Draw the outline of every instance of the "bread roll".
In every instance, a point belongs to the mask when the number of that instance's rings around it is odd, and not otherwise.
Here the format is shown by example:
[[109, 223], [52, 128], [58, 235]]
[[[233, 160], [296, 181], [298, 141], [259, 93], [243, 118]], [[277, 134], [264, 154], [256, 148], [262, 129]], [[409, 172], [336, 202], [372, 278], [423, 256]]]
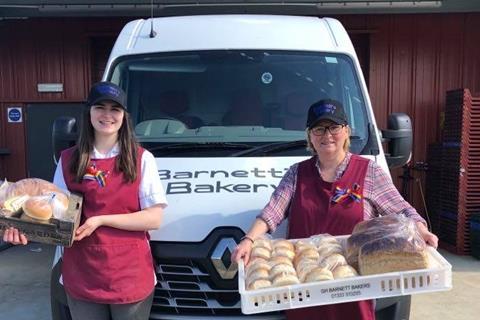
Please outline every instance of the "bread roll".
[[279, 264], [275, 266], [270, 270], [270, 278], [274, 279], [277, 275], [282, 274], [291, 274], [296, 275], [296, 271], [293, 267], [293, 266], [286, 264]]
[[297, 267], [300, 261], [305, 260], [309, 260], [313, 261], [317, 263], [318, 262], [320, 257], [318, 253], [315, 249], [312, 248], [308, 248], [295, 255], [294, 261], [294, 265]]
[[52, 217], [53, 211], [52, 205], [49, 201], [49, 197], [40, 196], [34, 196], [29, 198], [24, 202], [22, 206], [23, 210], [25, 216], [29, 218], [40, 221], [48, 221]]
[[268, 270], [264, 269], [258, 269], [251, 273], [251, 274], [248, 278], [247, 276], [246, 283], [247, 287], [249, 287], [253, 282], [261, 279], [268, 280], [270, 278]]
[[357, 276], [358, 274], [354, 268], [349, 265], [340, 265], [336, 267], [332, 272], [334, 279], [348, 278], [351, 277]]
[[270, 251], [272, 250], [272, 248], [271, 241], [267, 239], [259, 238], [261, 239], [256, 239], [253, 243], [252, 248], [261, 247], [266, 249]]
[[287, 249], [291, 251], [294, 251], [294, 246], [290, 241], [286, 240], [275, 240], [273, 244], [273, 249], [276, 249], [283, 248]]
[[273, 284], [269, 281], [271, 280], [262, 279], [258, 279], [260, 280], [256, 280], [251, 283], [250, 284], [247, 288], [247, 290], [254, 290], [271, 287], [272, 285]]
[[311, 282], [320, 281], [331, 280], [333, 279], [333, 275], [331, 271], [327, 269], [322, 267], [319, 267], [314, 269], [307, 274], [305, 278], [305, 282]]
[[256, 258], [260, 258], [268, 260], [271, 256], [271, 251], [263, 247], [256, 247], [252, 249], [251, 254], [251, 259]]
[[295, 255], [294, 251], [284, 248], [277, 248], [279, 249], [275, 249], [272, 253], [272, 257], [284, 256], [292, 260], [294, 260], [293, 259]]
[[332, 244], [334, 243], [324, 243], [324, 244], [318, 247], [318, 249], [317, 249], [321, 259], [323, 259], [331, 255], [336, 253], [341, 254], [343, 255], [344, 253], [343, 247], [338, 243]]
[[298, 278], [294, 275], [290, 274], [279, 274], [274, 278], [272, 282], [273, 286], [279, 287], [280, 286], [292, 285], [300, 283]]
[[317, 264], [312, 263], [310, 264], [306, 264], [301, 266], [301, 268], [297, 269], [297, 275], [299, 279], [302, 283], [305, 282], [305, 279], [308, 274], [313, 270], [319, 267]]
[[271, 268], [271, 266], [267, 261], [262, 259], [258, 259], [253, 263], [249, 263], [246, 269], [246, 274], [247, 278], [254, 272], [259, 269], [263, 269], [268, 271], [266, 272], [269, 272]]
[[272, 267], [279, 264], [287, 264], [293, 266], [292, 260], [284, 256], [274, 256], [276, 257], [272, 257], [268, 262]]
[[336, 268], [337, 266], [341, 265], [345, 265], [348, 263], [347, 262], [344, 256], [340, 254], [336, 253], [332, 255], [331, 255], [326, 258], [322, 260], [322, 263], [326, 265], [329, 270], [332, 270]]

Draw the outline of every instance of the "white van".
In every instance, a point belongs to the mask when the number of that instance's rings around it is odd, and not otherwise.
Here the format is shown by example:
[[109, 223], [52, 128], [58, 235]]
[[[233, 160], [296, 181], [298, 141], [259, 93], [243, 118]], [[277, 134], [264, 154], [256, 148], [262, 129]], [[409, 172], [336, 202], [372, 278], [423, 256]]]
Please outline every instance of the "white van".
[[[213, 15], [209, 16], [170, 17], [134, 21], [127, 24], [118, 37], [106, 67], [104, 79], [118, 83], [128, 94], [128, 109], [132, 116], [138, 141], [155, 155], [169, 203], [161, 229], [150, 233], [158, 281], [151, 315], [151, 319], [199, 319], [203, 318], [238, 319], [242, 317], [237, 286], [236, 265], [230, 264], [230, 254], [263, 207], [289, 166], [307, 158], [305, 135], [306, 111], [311, 104], [321, 99], [330, 98], [341, 101], [345, 107], [352, 130], [351, 151], [374, 160], [388, 172], [388, 163], [401, 166], [409, 157], [411, 146], [411, 125], [408, 116], [396, 114], [389, 121], [393, 130], [384, 131], [394, 138], [390, 143], [391, 156], [386, 158], [359, 63], [347, 33], [339, 21], [329, 18], [253, 15]], [[60, 118], [54, 124], [54, 141], [56, 153], [69, 145], [75, 134], [75, 119]], [[57, 263], [52, 273], [52, 305], [53, 319], [68, 319]], [[255, 315], [259, 319], [282, 319], [282, 313]], [[379, 302], [378, 310], [401, 300], [393, 299], [387, 303]], [[275, 236], [283, 236], [286, 228], [280, 228]], [[409, 300], [404, 306], [408, 319]]]

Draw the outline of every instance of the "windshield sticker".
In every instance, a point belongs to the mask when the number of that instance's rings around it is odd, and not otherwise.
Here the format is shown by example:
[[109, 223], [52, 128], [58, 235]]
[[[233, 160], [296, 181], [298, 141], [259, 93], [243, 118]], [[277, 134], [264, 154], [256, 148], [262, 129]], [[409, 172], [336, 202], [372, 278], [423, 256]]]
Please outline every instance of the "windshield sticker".
[[273, 79], [273, 75], [269, 72], [264, 72], [261, 77], [262, 82], [265, 84], [269, 84], [271, 83]]
[[326, 62], [328, 63], [332, 63], [337, 64], [338, 62], [336, 57], [327, 57], [329, 56], [325, 57]]

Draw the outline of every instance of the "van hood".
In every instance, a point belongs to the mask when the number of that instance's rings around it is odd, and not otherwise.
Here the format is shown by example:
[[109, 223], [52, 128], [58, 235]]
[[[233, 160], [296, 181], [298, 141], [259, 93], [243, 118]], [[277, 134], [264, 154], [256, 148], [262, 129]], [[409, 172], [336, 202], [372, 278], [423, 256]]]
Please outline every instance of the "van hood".
[[[162, 226], [157, 230], [150, 232], [152, 241], [198, 242], [202, 241], [213, 229], [223, 226], [236, 226], [247, 232], [256, 217], [268, 202], [272, 193], [291, 165], [309, 157], [243, 157], [239, 158], [156, 158], [158, 171], [168, 202], [168, 206], [164, 211]], [[278, 230], [279, 236], [283, 236], [285, 231], [284, 226]]]

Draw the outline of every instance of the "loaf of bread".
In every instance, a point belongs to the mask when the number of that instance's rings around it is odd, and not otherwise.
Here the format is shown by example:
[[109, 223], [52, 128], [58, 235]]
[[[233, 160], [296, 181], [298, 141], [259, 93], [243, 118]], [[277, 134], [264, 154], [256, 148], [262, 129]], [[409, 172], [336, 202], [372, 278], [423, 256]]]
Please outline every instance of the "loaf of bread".
[[361, 275], [368, 275], [389, 272], [410, 270], [428, 268], [428, 260], [426, 252], [426, 244], [418, 231], [414, 221], [402, 215], [390, 215], [362, 222], [355, 227], [352, 234], [347, 240], [347, 259], [349, 264], [355, 267], [359, 271]]
[[359, 255], [359, 270], [361, 275], [370, 275], [391, 272], [411, 270], [428, 268], [428, 257], [425, 249], [419, 250], [418, 246], [414, 244], [415, 240], [396, 237], [385, 237], [372, 242], [366, 243], [361, 249]]
[[33, 196], [44, 195], [53, 192], [61, 192], [61, 190], [54, 185], [54, 184], [42, 179], [36, 178], [26, 178], [28, 179], [23, 179], [9, 185], [6, 192], [6, 197], [7, 199], [11, 197], [25, 195]]

